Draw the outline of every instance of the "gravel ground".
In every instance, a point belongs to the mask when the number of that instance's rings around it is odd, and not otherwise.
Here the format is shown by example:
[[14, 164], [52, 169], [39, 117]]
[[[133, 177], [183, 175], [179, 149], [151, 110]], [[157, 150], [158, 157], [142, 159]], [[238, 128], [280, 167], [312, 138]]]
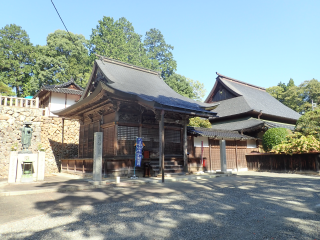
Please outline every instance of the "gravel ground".
[[[214, 179], [202, 180], [190, 182], [190, 186], [200, 184], [206, 186], [207, 190], [180, 191], [166, 196], [148, 196], [140, 200], [132, 200], [105, 204], [85, 205], [72, 209], [55, 211], [45, 214], [5, 224], [0, 225], [0, 239], [136, 239], [320, 239], [320, 214], [315, 211], [315, 206], [320, 203], [320, 178], [281, 178], [261, 176], [237, 176], [235, 180], [217, 183]], [[245, 181], [237, 181], [237, 178], [245, 178]], [[179, 187], [179, 182], [174, 184]]]

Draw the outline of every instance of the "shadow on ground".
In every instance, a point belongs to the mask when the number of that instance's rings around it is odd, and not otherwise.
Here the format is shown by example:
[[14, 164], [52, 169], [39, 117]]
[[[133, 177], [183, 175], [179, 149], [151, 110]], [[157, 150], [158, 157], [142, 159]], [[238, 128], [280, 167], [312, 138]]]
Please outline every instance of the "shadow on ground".
[[[33, 221], [52, 221], [47, 228], [43, 229], [39, 226], [34, 226], [27, 234], [23, 232], [23, 228], [14, 232], [1, 234], [6, 239], [41, 239], [45, 238], [66, 239], [80, 238], [115, 239], [320, 239], [320, 215], [314, 211], [314, 206], [320, 203], [320, 178], [290, 178], [283, 175], [279, 177], [251, 176], [209, 179], [186, 182], [135, 186], [123, 188], [115, 187], [63, 194], [57, 199], [50, 201], [39, 201], [35, 203], [35, 208], [47, 214]], [[66, 186], [61, 186], [62, 190]]]

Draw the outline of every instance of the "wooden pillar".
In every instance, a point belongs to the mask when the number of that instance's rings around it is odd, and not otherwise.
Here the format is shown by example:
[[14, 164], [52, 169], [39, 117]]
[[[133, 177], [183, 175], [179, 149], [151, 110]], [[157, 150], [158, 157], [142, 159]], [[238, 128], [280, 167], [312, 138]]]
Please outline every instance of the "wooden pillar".
[[319, 161], [320, 155], [316, 155], [315, 159], [316, 163], [316, 171], [319, 172]]
[[212, 169], [212, 162], [211, 155], [212, 157], [211, 152], [211, 146], [212, 140], [211, 142], [209, 138], [208, 140], [209, 144], [209, 161], [210, 165], [209, 170], [211, 173]]
[[162, 182], [164, 182], [164, 110], [162, 110], [161, 113], [161, 117], [159, 123], [159, 165], [161, 170], [162, 178]]
[[187, 121], [186, 119], [184, 124], [183, 131], [183, 150], [184, 164], [184, 168], [186, 172], [188, 165], [187, 147]]
[[117, 139], [118, 131], [118, 122], [115, 122], [115, 124], [114, 129], [115, 127], [114, 136], [114, 156], [117, 156], [118, 148], [118, 137]]

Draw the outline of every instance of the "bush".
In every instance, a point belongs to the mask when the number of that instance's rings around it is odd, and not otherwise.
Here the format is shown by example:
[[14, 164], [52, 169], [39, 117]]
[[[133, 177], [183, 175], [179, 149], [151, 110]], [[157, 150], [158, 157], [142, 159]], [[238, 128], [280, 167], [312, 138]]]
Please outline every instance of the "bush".
[[199, 117], [193, 117], [195, 118], [190, 118], [189, 121], [189, 125], [187, 126], [198, 127], [207, 128], [211, 128], [211, 124], [208, 119], [203, 119]]
[[267, 152], [268, 152], [275, 146], [282, 143], [282, 142], [286, 142], [286, 136], [289, 134], [291, 134], [291, 131], [285, 128], [270, 128], [272, 129], [267, 130], [265, 134], [264, 133], [262, 141], [263, 140], [262, 145], [263, 143], [263, 149]]
[[286, 142], [285, 142], [273, 147], [272, 152], [274, 152], [277, 154], [281, 154], [281, 153], [293, 155], [292, 154], [306, 153], [313, 152], [319, 152], [320, 150], [320, 141], [319, 141], [313, 136], [312, 135], [304, 136], [300, 133], [294, 133], [296, 134], [291, 134], [287, 136], [286, 137]]

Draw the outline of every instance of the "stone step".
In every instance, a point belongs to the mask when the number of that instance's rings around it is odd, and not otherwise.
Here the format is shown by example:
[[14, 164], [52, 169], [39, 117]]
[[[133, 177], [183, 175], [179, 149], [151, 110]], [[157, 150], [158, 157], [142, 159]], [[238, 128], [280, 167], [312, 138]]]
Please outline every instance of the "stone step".
[[[177, 173], [175, 174], [182, 173], [183, 173], [183, 169], [179, 169], [173, 170], [175, 169], [168, 169], [170, 170], [166, 169], [164, 170], [165, 174], [165, 175], [172, 174]], [[159, 171], [154, 172], [157, 173], [154, 175], [159, 175]]]
[[[164, 168], [166, 169], [170, 169], [183, 168], [183, 165], [165, 165]], [[160, 166], [158, 165], [151, 165], [152, 169], [160, 169]]]
[[[164, 164], [166, 166], [179, 165], [183, 162], [181, 161], [165, 161]], [[159, 165], [159, 161], [150, 161], [150, 165], [154, 166], [155, 165]]]

